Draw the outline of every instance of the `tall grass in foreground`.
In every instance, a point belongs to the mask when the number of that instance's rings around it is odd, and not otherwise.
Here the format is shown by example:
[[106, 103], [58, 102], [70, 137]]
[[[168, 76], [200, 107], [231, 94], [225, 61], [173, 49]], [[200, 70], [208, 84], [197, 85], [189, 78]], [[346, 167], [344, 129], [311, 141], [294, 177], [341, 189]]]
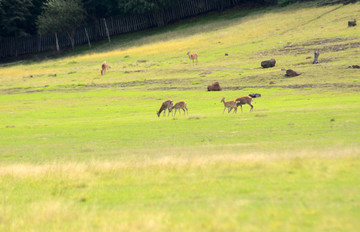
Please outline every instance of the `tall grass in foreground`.
[[257, 153], [242, 155], [225, 152], [220, 155], [210, 151], [205, 157], [202, 150], [192, 150], [188, 153], [179, 155], [170, 151], [169, 156], [153, 159], [146, 156], [138, 156], [135, 160], [119, 161], [113, 160], [103, 161], [94, 159], [84, 162], [74, 162], [39, 164], [17, 164], [2, 166], [0, 173], [1, 222], [0, 227], [1, 231], [34, 231], [96, 231], [100, 230], [115, 231], [123, 230], [130, 231], [230, 231], [355, 231], [359, 226], [359, 174], [359, 150], [346, 150], [302, 153], [266, 154]]

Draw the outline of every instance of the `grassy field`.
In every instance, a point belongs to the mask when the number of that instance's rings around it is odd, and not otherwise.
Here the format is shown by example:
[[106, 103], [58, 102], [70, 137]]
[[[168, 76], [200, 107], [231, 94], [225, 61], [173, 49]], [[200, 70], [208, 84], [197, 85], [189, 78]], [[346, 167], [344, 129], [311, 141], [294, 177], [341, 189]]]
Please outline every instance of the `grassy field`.
[[[89, 51], [85, 46], [58, 58], [24, 60], [13, 64], [0, 65], [0, 231], [302, 231], [357, 231], [360, 226], [360, 74], [359, 69], [347, 69], [349, 65], [359, 65], [360, 56], [359, 27], [347, 28], [347, 20], [359, 17], [360, 4], [321, 6], [311, 3], [295, 4], [283, 8], [233, 9], [219, 15], [215, 13], [177, 23], [164, 28], [145, 31], [113, 38], [111, 44], [102, 42]], [[236, 114], [223, 114], [222, 96], [231, 101], [250, 93], [261, 93], [263, 97], [254, 99], [254, 112], [246, 105]], [[184, 100], [188, 103], [189, 115], [157, 117], [156, 112], [167, 98], [176, 101]], [[261, 69], [261, 60], [275, 58], [277, 62], [275, 68]], [[198, 52], [199, 65], [190, 64], [186, 55], [187, 51]], [[224, 89], [220, 92], [207, 92], [206, 87], [217, 80]], [[112, 67], [106, 75], [100, 76], [100, 65], [105, 59]], [[283, 69], [293, 69], [302, 73], [299, 77], [285, 78]], [[320, 50], [319, 64], [312, 64], [314, 50]]]

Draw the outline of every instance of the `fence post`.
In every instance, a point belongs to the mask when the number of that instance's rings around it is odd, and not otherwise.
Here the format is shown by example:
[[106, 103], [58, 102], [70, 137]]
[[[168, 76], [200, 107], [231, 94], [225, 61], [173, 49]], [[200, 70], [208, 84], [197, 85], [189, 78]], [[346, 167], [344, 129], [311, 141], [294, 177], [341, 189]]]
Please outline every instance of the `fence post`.
[[106, 20], [107, 19], [103, 18], [104, 23], [107, 35], [109, 42], [111, 42], [109, 32], [107, 25]]
[[85, 25], [84, 28], [85, 32], [88, 42], [89, 48], [91, 48], [91, 45], [88, 33]]
[[38, 46], [38, 52], [41, 52], [41, 35], [39, 35], [37, 41], [38, 41], [37, 45], [38, 44], [37, 48]]
[[60, 52], [59, 42], [58, 39], [57, 32], [55, 32], [56, 46], [57, 52]]

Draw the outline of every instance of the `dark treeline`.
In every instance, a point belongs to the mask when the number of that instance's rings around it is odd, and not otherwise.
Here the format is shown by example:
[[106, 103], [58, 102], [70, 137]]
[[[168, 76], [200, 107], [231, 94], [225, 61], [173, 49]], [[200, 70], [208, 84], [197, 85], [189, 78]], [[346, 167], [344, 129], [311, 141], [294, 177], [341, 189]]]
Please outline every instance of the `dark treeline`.
[[215, 10], [220, 12], [226, 8], [241, 4], [248, 3], [263, 5], [272, 5], [287, 2], [294, 2], [294, 0], [195, 0], [77, 0], [86, 13], [86, 19], [82, 26], [74, 28], [74, 35], [72, 39], [63, 32], [56, 33], [55, 38], [53, 34], [44, 35], [38, 33], [37, 22], [39, 16], [43, 13], [44, 7], [49, 0], [0, 0], [0, 58], [12, 57], [27, 54], [42, 52], [56, 49], [54, 48], [56, 43], [60, 48], [89, 43], [89, 47], [91, 41], [98, 41], [114, 35], [142, 30], [153, 27], [160, 27], [180, 19], [193, 16]]
[[[48, 0], [0, 0], [0, 42], [3, 38], [14, 37], [20, 37], [37, 34], [36, 21], [38, 17], [42, 12], [44, 3]], [[141, 15], [152, 14], [161, 16], [161, 15], [167, 8], [185, 1], [189, 4], [197, 1], [189, 0], [78, 0], [87, 13], [87, 22], [89, 23], [98, 19], [121, 15], [130, 14]], [[244, 0], [241, 2], [257, 2], [261, 4], [273, 4], [277, 2], [277, 0], [256, 0], [254, 1]], [[218, 1], [220, 9], [221, 7], [222, 0], [206, 0], [204, 4], [211, 4]]]

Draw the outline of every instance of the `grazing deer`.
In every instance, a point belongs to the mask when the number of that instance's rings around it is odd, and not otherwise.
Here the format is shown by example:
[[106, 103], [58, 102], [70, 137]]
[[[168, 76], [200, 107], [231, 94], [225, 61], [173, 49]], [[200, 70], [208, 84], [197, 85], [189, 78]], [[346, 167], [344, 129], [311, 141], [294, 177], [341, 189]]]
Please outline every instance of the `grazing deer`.
[[241, 108], [241, 112], [243, 112], [242, 107], [242, 105], [247, 104], [251, 106], [250, 112], [253, 111], [253, 105], [251, 104], [253, 99], [253, 98], [249, 96], [245, 96], [243, 97], [237, 98], [235, 101], [237, 102], [237, 106], [239, 106], [240, 104]]
[[109, 67], [108, 63], [105, 61], [102, 63], [102, 66], [101, 75], [105, 74], [107, 70]]
[[159, 118], [162, 111], [164, 111], [164, 117], [167, 109], [168, 111], [168, 117], [171, 111], [171, 109], [173, 105], [173, 101], [172, 100], [168, 100], [164, 102], [163, 102], [159, 110], [158, 112], [157, 110], [157, 114]]
[[194, 64], [195, 59], [197, 64], [198, 62], [198, 54], [196, 53], [190, 54], [190, 52], [187, 52], [187, 54], [189, 58], [189, 59], [191, 63], [191, 59], [192, 60]]
[[175, 109], [175, 113], [174, 116], [176, 116], [177, 109], [178, 111], [179, 109], [179, 115], [181, 115], [181, 113], [180, 109], [182, 109], [184, 112], [184, 116], [185, 114], [185, 109], [188, 115], [187, 103], [183, 101], [179, 101], [181, 102], [178, 102], [173, 106], [170, 108], [170, 112], [172, 112], [173, 109]]
[[225, 106], [223, 113], [223, 115], [227, 107], [228, 109], [228, 113], [230, 113], [233, 108], [234, 110], [235, 115], [237, 112], [237, 106], [238, 108], [237, 103], [239, 102], [235, 101], [231, 101], [225, 102], [225, 97], [223, 97], [221, 101], [222, 102], [224, 103], [224, 108]]

